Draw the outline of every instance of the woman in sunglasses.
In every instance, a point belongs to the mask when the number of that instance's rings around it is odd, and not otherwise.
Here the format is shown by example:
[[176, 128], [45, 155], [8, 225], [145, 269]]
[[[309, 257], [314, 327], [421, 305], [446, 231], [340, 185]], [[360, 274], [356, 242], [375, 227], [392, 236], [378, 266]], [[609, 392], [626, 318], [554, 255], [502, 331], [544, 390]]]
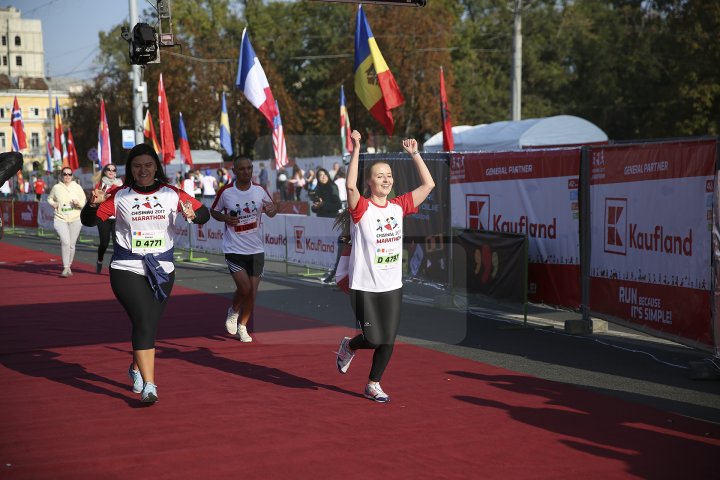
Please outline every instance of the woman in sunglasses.
[[[115, 216], [113, 215], [105, 221], [98, 221], [97, 225], [99, 236], [99, 243], [96, 267], [96, 273], [100, 274], [101, 272], [105, 253], [108, 247], [111, 234], [115, 243]], [[122, 185], [122, 181], [117, 178], [117, 167], [113, 164], [109, 164], [102, 168], [100, 180], [96, 185], [94, 189], [99, 189], [106, 193], [110, 193]]]
[[75, 246], [81, 230], [80, 212], [86, 201], [86, 196], [81, 186], [73, 180], [73, 171], [68, 167], [63, 167], [61, 171], [61, 181], [53, 186], [48, 196], [48, 202], [54, 209], [54, 227], [60, 239], [63, 268], [61, 277], [66, 278], [72, 275], [71, 267], [75, 252]]

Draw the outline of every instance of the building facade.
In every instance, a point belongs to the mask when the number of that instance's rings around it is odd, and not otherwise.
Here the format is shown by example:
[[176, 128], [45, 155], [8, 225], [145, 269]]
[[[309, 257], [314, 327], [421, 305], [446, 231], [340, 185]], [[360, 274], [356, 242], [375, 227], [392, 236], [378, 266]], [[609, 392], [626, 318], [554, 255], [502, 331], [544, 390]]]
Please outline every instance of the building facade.
[[36, 19], [23, 19], [19, 10], [14, 7], [0, 8], [0, 72], [10, 77], [26, 77], [41, 78], [45, 77], [43, 37], [41, 21]]

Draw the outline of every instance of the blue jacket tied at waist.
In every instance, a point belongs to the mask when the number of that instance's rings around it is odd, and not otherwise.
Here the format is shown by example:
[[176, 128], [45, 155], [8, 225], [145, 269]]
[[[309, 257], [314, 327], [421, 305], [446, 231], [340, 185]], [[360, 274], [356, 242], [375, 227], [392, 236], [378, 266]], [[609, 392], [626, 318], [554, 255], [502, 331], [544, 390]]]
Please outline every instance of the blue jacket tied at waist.
[[162, 261], [172, 262], [174, 259], [174, 247], [158, 254], [136, 254], [114, 243], [114, 249], [112, 261], [119, 260], [141, 260], [146, 267], [147, 277], [155, 297], [158, 301], [162, 302], [168, 297], [161, 286], [169, 281], [169, 274], [164, 271], [159, 262]]

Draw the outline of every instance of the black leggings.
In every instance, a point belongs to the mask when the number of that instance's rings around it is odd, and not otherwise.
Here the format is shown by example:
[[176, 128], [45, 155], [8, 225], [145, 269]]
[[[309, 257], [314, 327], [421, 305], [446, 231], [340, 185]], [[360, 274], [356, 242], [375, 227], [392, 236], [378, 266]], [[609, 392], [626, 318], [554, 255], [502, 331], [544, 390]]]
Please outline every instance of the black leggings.
[[97, 225], [99, 236], [98, 258], [98, 262], [102, 262], [104, 258], [104, 255], [108, 247], [110, 239], [111, 233], [113, 238], [113, 242], [117, 241], [116, 240], [115, 235], [115, 219], [109, 219], [105, 221], [98, 221]]
[[393, 350], [399, 324], [402, 301], [402, 288], [386, 292], [368, 292], [356, 290], [350, 290], [350, 296], [351, 304], [362, 333], [354, 337], [349, 343], [350, 348], [354, 350], [361, 349], [375, 349], [369, 379], [374, 382], [379, 382], [390, 360]]
[[[146, 277], [129, 271], [110, 268], [110, 281], [113, 292], [127, 313], [132, 323], [132, 344], [133, 350], [154, 349], [158, 323], [167, 304], [167, 299], [161, 303], [155, 299], [149, 283]], [[175, 275], [174, 270], [169, 276], [169, 281], [161, 287], [169, 297], [173, 287]]]

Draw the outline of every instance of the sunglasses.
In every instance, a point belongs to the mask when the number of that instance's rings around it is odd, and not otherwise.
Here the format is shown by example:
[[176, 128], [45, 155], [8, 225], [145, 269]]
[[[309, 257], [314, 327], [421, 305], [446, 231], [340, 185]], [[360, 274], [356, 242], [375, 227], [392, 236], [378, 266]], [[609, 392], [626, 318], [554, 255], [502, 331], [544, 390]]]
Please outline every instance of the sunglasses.
[[110, 172], [116, 172], [116, 169], [112, 168], [113, 169], [108, 169], [105, 171]]
[[70, 173], [63, 172], [62, 175], [65, 176], [71, 176], [74, 174]]

